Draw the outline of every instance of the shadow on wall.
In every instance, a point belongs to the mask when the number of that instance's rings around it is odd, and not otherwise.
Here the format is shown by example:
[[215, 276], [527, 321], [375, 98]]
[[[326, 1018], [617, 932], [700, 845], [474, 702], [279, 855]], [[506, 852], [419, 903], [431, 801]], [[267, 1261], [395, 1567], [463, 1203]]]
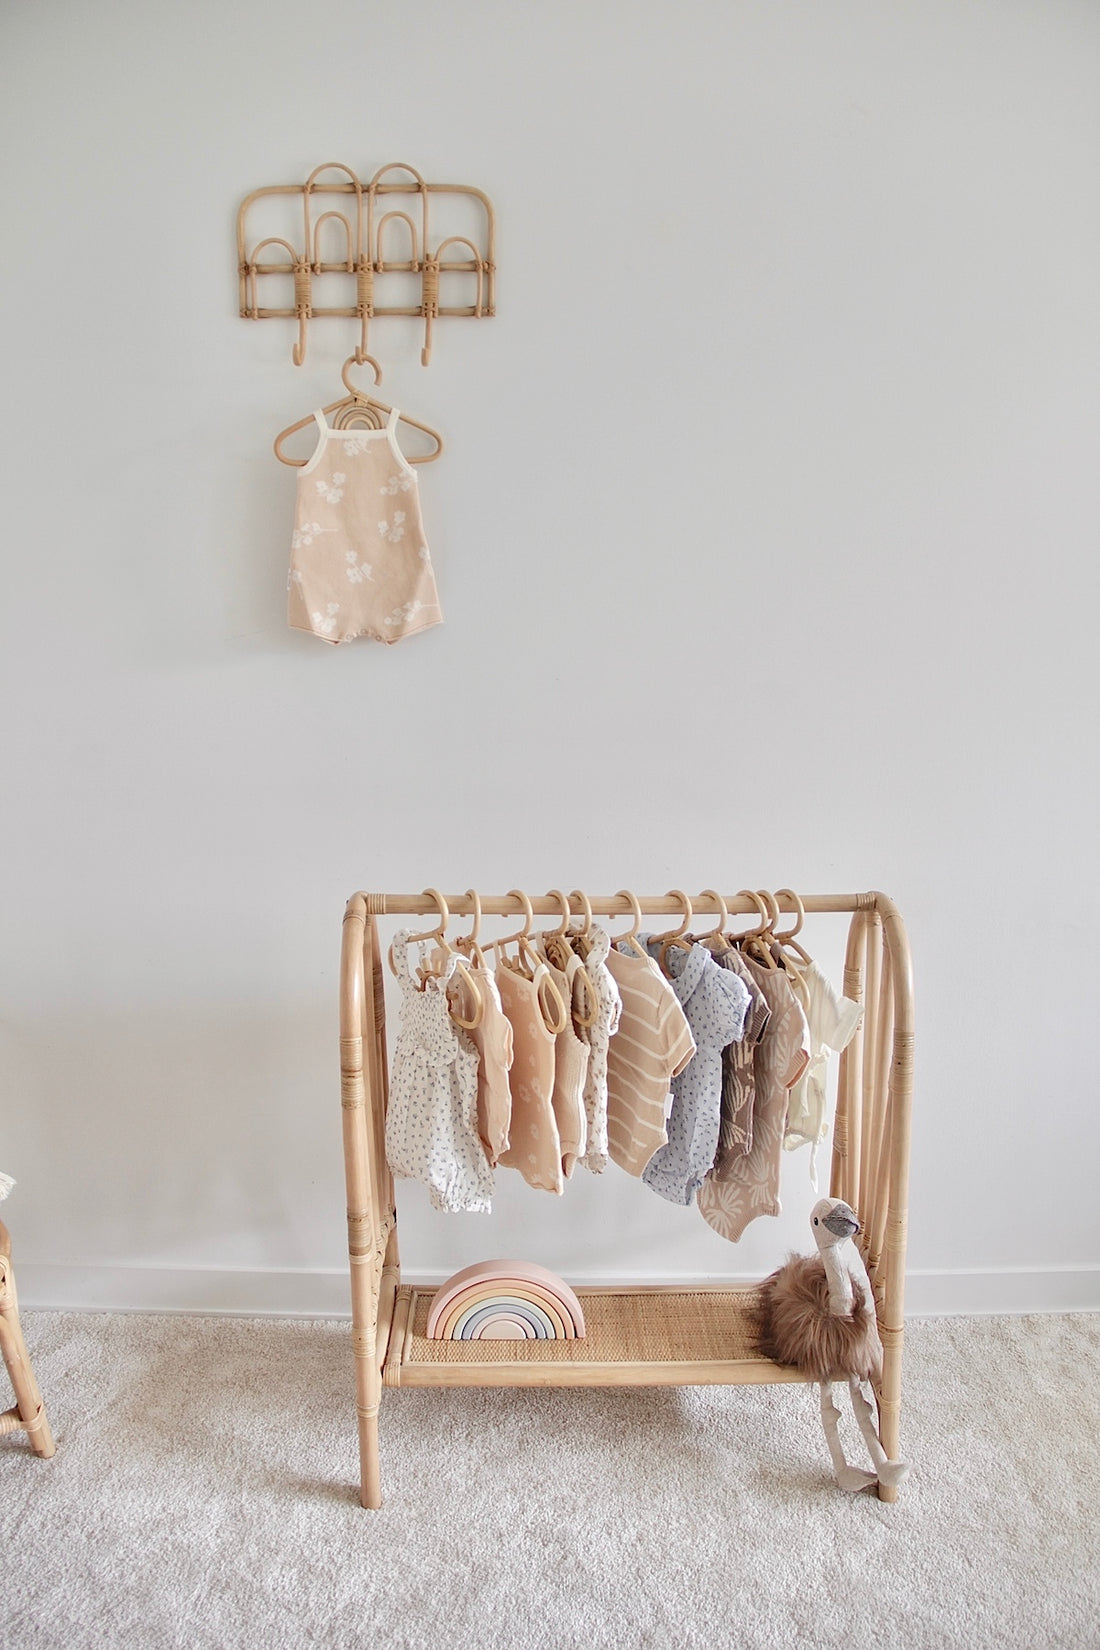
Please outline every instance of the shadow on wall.
[[5, 1164], [16, 1177], [20, 1250], [25, 1259], [78, 1263], [260, 1266], [341, 1266], [346, 1260], [335, 1013], [328, 996], [311, 1002], [155, 1007], [92, 1015], [85, 1011], [0, 1021], [0, 1090], [6, 1097], [3, 1137]]

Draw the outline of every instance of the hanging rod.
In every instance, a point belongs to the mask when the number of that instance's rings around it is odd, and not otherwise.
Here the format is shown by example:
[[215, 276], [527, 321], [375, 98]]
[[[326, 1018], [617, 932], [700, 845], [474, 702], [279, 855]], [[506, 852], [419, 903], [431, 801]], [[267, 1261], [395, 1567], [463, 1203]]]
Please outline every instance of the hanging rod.
[[[361, 900], [366, 915], [437, 915], [439, 907], [429, 894], [390, 894], [359, 892], [349, 902], [349, 910]], [[894, 902], [880, 892], [832, 895], [799, 895], [806, 913], [850, 913], [859, 910], [877, 910], [884, 914], [895, 911]], [[523, 903], [511, 895], [480, 895], [480, 910], [484, 916], [522, 916]], [[683, 913], [683, 904], [674, 894], [637, 897], [642, 914], [679, 916]], [[633, 908], [627, 898], [617, 895], [589, 897], [592, 914], [607, 916], [630, 916]], [[529, 895], [534, 915], [562, 917], [562, 904], [555, 895]], [[729, 914], [757, 915], [760, 909], [754, 900], [740, 893], [723, 898]], [[468, 893], [443, 895], [452, 915], [474, 915], [475, 906]], [[719, 914], [721, 908], [714, 897], [701, 895], [690, 896], [694, 912]], [[784, 892], [774, 895], [782, 912], [797, 913], [797, 906]], [[584, 906], [572, 895], [569, 904], [574, 915], [584, 916]]]

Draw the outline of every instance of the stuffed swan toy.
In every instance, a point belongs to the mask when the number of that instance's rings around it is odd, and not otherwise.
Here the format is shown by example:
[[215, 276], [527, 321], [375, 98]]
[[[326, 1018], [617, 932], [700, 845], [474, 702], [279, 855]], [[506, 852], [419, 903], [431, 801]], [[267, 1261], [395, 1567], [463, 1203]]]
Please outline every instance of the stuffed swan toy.
[[[787, 1264], [764, 1281], [762, 1288], [762, 1342], [764, 1353], [779, 1363], [792, 1364], [818, 1381], [822, 1422], [838, 1485], [851, 1493], [878, 1484], [891, 1487], [900, 1484], [910, 1470], [905, 1462], [888, 1460], [876, 1431], [873, 1405], [864, 1392], [863, 1383], [880, 1377], [884, 1355], [877, 1327], [873, 1293], [863, 1260], [852, 1239], [861, 1227], [852, 1209], [840, 1199], [822, 1198], [811, 1209], [811, 1228], [819, 1253], [812, 1257], [792, 1255]], [[869, 1472], [847, 1462], [839, 1435], [840, 1412], [833, 1400], [832, 1384], [846, 1378], [853, 1411], [875, 1469]]]

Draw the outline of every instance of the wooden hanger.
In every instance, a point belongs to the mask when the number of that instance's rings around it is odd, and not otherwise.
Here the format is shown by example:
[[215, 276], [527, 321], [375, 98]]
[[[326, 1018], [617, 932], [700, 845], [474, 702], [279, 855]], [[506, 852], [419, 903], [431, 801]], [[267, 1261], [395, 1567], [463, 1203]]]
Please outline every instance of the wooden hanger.
[[592, 980], [580, 958], [573, 952], [567, 933], [572, 914], [570, 901], [560, 889], [550, 889], [547, 896], [558, 900], [562, 908], [562, 920], [558, 928], [542, 934], [543, 949], [548, 961], [561, 970], [566, 970], [569, 963], [574, 961], [573, 978], [574, 991], [578, 985], [583, 993], [583, 1005], [571, 1005], [575, 1024], [588, 1028], [596, 1023], [599, 1013], [599, 1000]]
[[796, 892], [788, 887], [777, 890], [777, 896], [782, 895], [790, 899], [796, 908], [796, 919], [793, 927], [782, 931], [773, 927], [772, 936], [778, 948], [780, 959], [788, 966], [800, 967], [809, 966], [813, 960], [809, 954], [795, 938], [803, 926], [805, 914], [803, 902]]
[[619, 940], [625, 941], [637, 955], [648, 961], [649, 955], [637, 937], [643, 921], [643, 917], [638, 899], [632, 891], [624, 889], [618, 891], [616, 898], [626, 899], [630, 904], [633, 915], [633, 924], [628, 933], [612, 938], [612, 946], [616, 947]]
[[[410, 945], [435, 939], [437, 943], [436, 956], [445, 961], [453, 955], [453, 951], [445, 936], [445, 931], [449, 921], [449, 910], [445, 897], [435, 888], [424, 889], [425, 896], [434, 899], [439, 913], [439, 921], [435, 927], [422, 933], [409, 934], [406, 943]], [[474, 1029], [479, 1025], [484, 1015], [484, 1003], [475, 980], [463, 962], [459, 960], [456, 970], [463, 980], [475, 1005], [473, 1019], [465, 1020], [457, 1013], [453, 1004], [448, 1007], [454, 1023], [466, 1031]], [[422, 991], [428, 977], [437, 971], [420, 968], [419, 972]], [[397, 974], [392, 942], [388, 954], [389, 965], [392, 973]]]
[[[521, 889], [511, 889], [508, 896], [520, 902], [525, 914], [524, 927], [516, 933], [490, 942], [490, 948], [496, 951], [498, 967], [507, 967], [536, 983], [539, 1007], [547, 1031], [556, 1036], [565, 1029], [568, 1018], [568, 1010], [545, 964], [530, 943], [529, 936], [534, 922], [534, 914], [530, 899]], [[504, 947], [513, 943], [517, 944], [517, 957], [511, 960], [505, 956]]]
[[[335, 415], [332, 420], [333, 428], [342, 429], [355, 427], [360, 424], [367, 428], [380, 429], [384, 427], [384, 416], [393, 412], [392, 406], [368, 394], [353, 383], [347, 375], [352, 365], [369, 365], [374, 372], [376, 385], [381, 382], [382, 366], [372, 357], [358, 352], [346, 360], [340, 373], [349, 395], [322, 408], [324, 415]], [[444, 446], [440, 432], [402, 412], [399, 421], [428, 435], [436, 444], [434, 451], [423, 455], [408, 457], [406, 461], [413, 465], [432, 462], [440, 456]], [[307, 427], [314, 419], [313, 413], [286, 428], [276, 438], [274, 444], [275, 455], [281, 463], [300, 468], [309, 462], [308, 458], [298, 459], [287, 456], [282, 449], [284, 442], [296, 432]]]
[[719, 907], [720, 915], [714, 928], [699, 936], [696, 942], [704, 945], [713, 953], [723, 952], [729, 949], [729, 942], [724, 932], [729, 919], [728, 909], [722, 896], [715, 889], [704, 889], [700, 896], [700, 902], [710, 897]]
[[778, 966], [771, 944], [773, 927], [779, 918], [778, 906], [767, 890], [746, 890], [740, 892], [755, 900], [761, 913], [761, 921], [758, 928], [740, 937], [741, 948], [771, 971], [778, 971]]
[[571, 891], [570, 901], [577, 901], [582, 907], [584, 921], [582, 928], [569, 930], [567, 938], [574, 951], [585, 961], [592, 948], [591, 932], [593, 917], [591, 903], [586, 893], [581, 889]]
[[693, 917], [692, 903], [684, 890], [669, 890], [667, 897], [674, 897], [681, 900], [684, 912], [683, 920], [678, 928], [653, 936], [653, 942], [660, 945], [659, 959], [662, 970], [667, 974], [667, 954], [670, 946], [690, 950], [694, 942], [687, 933]]
[[746, 897], [755, 903], [759, 918], [758, 927], [743, 934], [729, 935], [731, 941], [746, 954], [754, 957], [770, 970], [775, 970], [776, 964], [764, 938], [768, 931], [769, 921], [768, 908], [761, 894], [749, 889], [741, 889], [738, 897]]
[[480, 971], [487, 972], [488, 966], [483, 951], [478, 941], [482, 917], [480, 894], [475, 888], [467, 889], [467, 896], [473, 905], [474, 911], [473, 926], [469, 934], [458, 937], [455, 942], [456, 949], [467, 955]]

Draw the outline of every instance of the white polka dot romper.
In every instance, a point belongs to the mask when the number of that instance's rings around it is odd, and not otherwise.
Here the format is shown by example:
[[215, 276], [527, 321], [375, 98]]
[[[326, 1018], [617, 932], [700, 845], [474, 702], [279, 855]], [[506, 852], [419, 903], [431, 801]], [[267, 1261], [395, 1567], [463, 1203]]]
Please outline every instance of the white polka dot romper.
[[451, 955], [441, 976], [429, 978], [421, 989], [411, 974], [408, 961], [408, 930], [395, 935], [393, 950], [402, 996], [402, 1021], [394, 1052], [386, 1126], [386, 1151], [391, 1170], [397, 1176], [420, 1180], [428, 1185], [433, 1206], [444, 1211], [490, 1212], [494, 1176], [479, 1139], [477, 1113], [478, 1055], [471, 1041], [450, 1019], [446, 986], [460, 958]]

